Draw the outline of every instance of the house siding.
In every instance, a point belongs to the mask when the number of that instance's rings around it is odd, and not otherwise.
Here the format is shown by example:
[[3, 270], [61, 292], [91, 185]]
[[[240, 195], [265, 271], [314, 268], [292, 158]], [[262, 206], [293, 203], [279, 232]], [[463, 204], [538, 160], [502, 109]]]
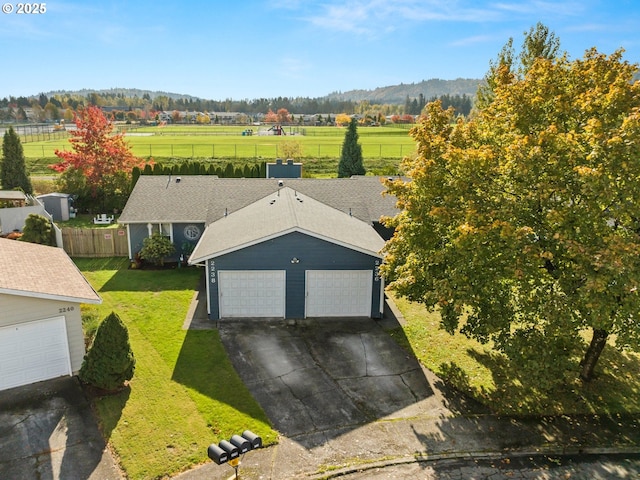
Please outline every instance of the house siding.
[[[184, 235], [184, 228], [188, 225], [196, 225], [202, 233], [205, 229], [204, 223], [199, 223], [191, 222], [189, 223], [176, 223], [171, 225], [172, 230], [173, 242], [176, 252], [173, 256], [167, 257], [167, 260], [177, 260], [180, 254], [189, 249], [187, 245], [191, 245], [191, 250], [196, 246], [197, 240], [193, 241], [186, 239]], [[149, 236], [147, 223], [142, 224], [128, 224], [129, 232], [129, 238], [130, 252], [131, 260], [142, 249], [144, 239]], [[151, 223], [157, 225], [157, 223]]]
[[[286, 292], [285, 317], [290, 318], [305, 318], [305, 270], [371, 270], [374, 277], [371, 304], [371, 317], [380, 318], [380, 290], [383, 284], [376, 273], [381, 259], [313, 237], [297, 232], [289, 234], [254, 245], [207, 261], [209, 288], [210, 319], [220, 319], [218, 301], [218, 271], [225, 270], [286, 270]], [[298, 259], [300, 263], [290, 263], [293, 257]]]
[[72, 371], [75, 375], [80, 369], [85, 352], [84, 337], [79, 303], [51, 300], [14, 295], [0, 294], [0, 310], [2, 314], [0, 318], [0, 327], [24, 323], [64, 315], [65, 319]]

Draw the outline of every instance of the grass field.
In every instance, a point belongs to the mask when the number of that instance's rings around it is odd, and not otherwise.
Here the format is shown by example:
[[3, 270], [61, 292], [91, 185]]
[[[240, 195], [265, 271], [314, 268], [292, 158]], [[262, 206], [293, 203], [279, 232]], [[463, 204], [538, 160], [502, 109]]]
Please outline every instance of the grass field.
[[[270, 161], [284, 156], [283, 142], [299, 142], [302, 152], [302, 161], [308, 174], [321, 175], [336, 171], [346, 128], [339, 127], [286, 127], [288, 134], [283, 136], [263, 136], [255, 134], [260, 129], [265, 131], [268, 127], [222, 126], [200, 126], [178, 125], [161, 127], [141, 127], [129, 130], [126, 139], [135, 155], [146, 159], [153, 158], [156, 162], [167, 163], [189, 159], [198, 159], [223, 162]], [[388, 127], [359, 127], [358, 132], [367, 171], [378, 174], [396, 173], [399, 162], [403, 157], [412, 154], [415, 149], [415, 143], [408, 133], [408, 128]], [[45, 175], [52, 173], [47, 166], [58, 161], [54, 151], [72, 149], [67, 138], [24, 142], [23, 147], [28, 169], [32, 175]], [[255, 135], [243, 136], [241, 132], [247, 128], [252, 128]]]

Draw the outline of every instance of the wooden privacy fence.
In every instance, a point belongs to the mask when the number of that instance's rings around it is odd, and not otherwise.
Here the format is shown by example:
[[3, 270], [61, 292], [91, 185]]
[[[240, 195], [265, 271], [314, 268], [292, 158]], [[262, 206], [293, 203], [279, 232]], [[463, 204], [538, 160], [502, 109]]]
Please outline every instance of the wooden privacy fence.
[[99, 257], [128, 256], [128, 250], [126, 229], [120, 228], [62, 228], [63, 247], [69, 256], [74, 257]]

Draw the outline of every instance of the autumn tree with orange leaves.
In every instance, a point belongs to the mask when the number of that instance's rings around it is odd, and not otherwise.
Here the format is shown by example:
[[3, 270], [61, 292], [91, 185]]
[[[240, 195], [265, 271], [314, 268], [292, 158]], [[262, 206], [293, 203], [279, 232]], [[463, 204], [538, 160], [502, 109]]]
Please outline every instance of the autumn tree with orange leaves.
[[[538, 392], [572, 384], [577, 377], [587, 382], [599, 377], [596, 367], [604, 349], [640, 352], [640, 147], [640, 82], [633, 80], [639, 66], [624, 61], [620, 50], [607, 57], [591, 48], [582, 59], [571, 61], [566, 55], [551, 59], [542, 54], [528, 63], [521, 73], [506, 62], [496, 68], [492, 88], [482, 108], [470, 119], [457, 118], [453, 109], [443, 110], [439, 102], [428, 104], [420, 121], [410, 132], [417, 143], [417, 156], [403, 160], [403, 171], [412, 179], [387, 181], [388, 192], [396, 197], [402, 212], [385, 223], [396, 232], [385, 248], [385, 263], [381, 270], [396, 293], [440, 312], [443, 327], [451, 333], [459, 331], [484, 343], [491, 341], [494, 348], [513, 361], [515, 375], [535, 381]], [[595, 388], [609, 388], [600, 382]]]
[[125, 204], [131, 188], [130, 181], [132, 167], [140, 166], [144, 162], [132, 154], [123, 134], [113, 132], [114, 126], [104, 115], [100, 107], [90, 106], [77, 113], [75, 120], [76, 130], [72, 131], [70, 140], [72, 151], [55, 150], [55, 155], [61, 159], [59, 163], [51, 165], [52, 169], [62, 174], [58, 184], [70, 193], [75, 193], [78, 197], [77, 204], [91, 210], [120, 210]]

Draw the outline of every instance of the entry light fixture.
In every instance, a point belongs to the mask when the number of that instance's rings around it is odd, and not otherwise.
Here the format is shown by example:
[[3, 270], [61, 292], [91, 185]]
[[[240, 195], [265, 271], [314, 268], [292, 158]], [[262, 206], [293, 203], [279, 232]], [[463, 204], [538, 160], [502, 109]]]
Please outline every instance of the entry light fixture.
[[294, 264], [298, 264], [300, 261], [297, 257], [294, 257], [291, 259], [291, 263]]

